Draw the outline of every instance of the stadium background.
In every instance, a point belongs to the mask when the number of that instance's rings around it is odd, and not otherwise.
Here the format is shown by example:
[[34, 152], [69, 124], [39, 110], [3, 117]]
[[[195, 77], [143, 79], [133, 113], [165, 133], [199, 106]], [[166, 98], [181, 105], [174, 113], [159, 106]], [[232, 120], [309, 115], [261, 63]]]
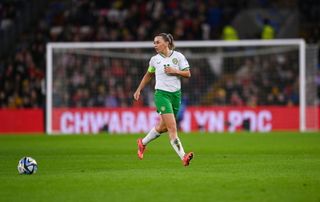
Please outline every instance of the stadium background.
[[[238, 33], [238, 39], [261, 39], [261, 30], [267, 17], [275, 32], [275, 39], [292, 38], [303, 38], [309, 45], [313, 44], [319, 49], [320, 6], [318, 0], [183, 0], [158, 0], [154, 1], [140, 0], [127, 1], [123, 0], [0, 0], [0, 198], [0, 202], [28, 200], [53, 202], [60, 201], [182, 201], [241, 201], [246, 202], [267, 201], [298, 202], [305, 201], [320, 202], [320, 137], [319, 132], [300, 133], [297, 128], [291, 131], [260, 133], [243, 131], [236, 133], [220, 132], [208, 132], [201, 128], [191, 133], [178, 132], [185, 150], [195, 152], [195, 157], [187, 169], [182, 165], [165, 137], [161, 137], [149, 145], [143, 161], [138, 160], [136, 153], [136, 138], [145, 136], [143, 133], [114, 135], [103, 133], [96, 135], [45, 135], [46, 61], [46, 43], [51, 42], [122, 42], [147, 41], [152, 46], [153, 34], [160, 32], [171, 32], [177, 40], [221, 40], [225, 26], [231, 23]], [[62, 54], [60, 68], [56, 75], [66, 70], [71, 73], [54, 80], [56, 87], [69, 87], [55, 92], [54, 104], [80, 111], [88, 105], [94, 110], [144, 110], [151, 111], [152, 100], [147, 95], [152, 94], [152, 87], [147, 88], [142, 101], [134, 104], [131, 98], [132, 92], [147, 66], [140, 64], [140, 72], [129, 63], [117, 60], [107, 64], [98, 59], [85, 62], [95, 68], [86, 68], [67, 54]], [[269, 68], [271, 63], [279, 66], [276, 72], [267, 73], [274, 88], [262, 85], [255, 79], [251, 87], [263, 89], [257, 97], [256, 90], [250, 90], [227, 79], [206, 96], [199, 95], [207, 86], [205, 82], [217, 83], [204, 62], [192, 61], [198, 68], [192, 69], [192, 78], [183, 82], [189, 96], [187, 107], [191, 110], [200, 108], [204, 110], [211, 107], [236, 109], [240, 106], [258, 110], [261, 105], [280, 109], [276, 114], [282, 121], [282, 127], [291, 118], [282, 109], [296, 109], [299, 103], [297, 96], [298, 73], [291, 63], [278, 63], [283, 57], [270, 63], [263, 63]], [[30, 156], [37, 160], [39, 169], [33, 176], [19, 175], [17, 171], [18, 161], [24, 156]], [[241, 60], [240, 67], [260, 67], [255, 60]], [[249, 75], [259, 79], [249, 71], [241, 71], [233, 78], [240, 79]], [[319, 63], [313, 79], [318, 85], [318, 100], [320, 80]], [[72, 74], [73, 67], [84, 68], [85, 74]], [[287, 53], [291, 61], [296, 62], [296, 51]], [[108, 82], [99, 87], [97, 77]], [[232, 62], [226, 68], [239, 66]], [[229, 38], [234, 39], [234, 31]]]
[[[45, 131], [44, 120], [45, 99], [46, 43], [51, 42], [70, 42], [151, 41], [155, 34], [161, 32], [169, 32], [173, 34], [176, 40], [228, 40], [234, 38], [235, 33], [224, 34], [227, 25], [232, 25], [239, 39], [261, 39], [266, 19], [275, 33], [273, 38], [277, 39], [286, 38], [304, 38], [308, 44], [319, 44], [319, 3], [315, 1], [289, 1], [281, 0], [275, 1], [261, 0], [239, 1], [221, 1], [217, 0], [199, 1], [103, 1], [36, 1], [13, 0], [0, 2], [1, 42], [0, 53], [0, 119], [1, 123], [0, 132], [36, 132], [41, 133]], [[74, 84], [67, 101], [61, 106], [76, 107], [94, 106], [103, 107], [131, 107], [135, 105], [150, 106], [150, 101], [145, 99], [142, 103], [132, 103], [131, 94], [143, 72], [137, 73], [130, 69], [130, 64], [116, 60], [111, 63], [105, 79], [112, 76], [116, 81], [111, 81], [103, 86], [97, 86], [84, 82], [84, 87]], [[188, 106], [199, 106], [211, 104], [215, 106], [285, 106], [298, 105], [297, 91], [293, 81], [298, 79], [298, 74], [288, 63], [286, 67], [282, 67], [270, 82], [279, 83], [271, 89], [261, 86], [266, 90], [263, 95], [259, 95], [259, 100], [251, 95], [237, 94], [235, 89], [245, 92], [246, 88], [236, 83], [230, 88], [230, 81], [220, 87], [210, 101], [197, 101], [190, 99]], [[204, 81], [214, 81], [214, 76], [205, 66], [193, 70], [193, 78], [184, 84], [187, 96], [191, 98], [199, 96], [191, 93], [196, 93], [206, 87]], [[294, 75], [291, 81], [281, 81], [281, 74], [289, 73]], [[78, 75], [69, 75], [69, 80], [83, 79], [89, 80]], [[315, 79], [319, 89], [319, 64]], [[126, 82], [119, 87], [118, 83], [126, 76]], [[257, 66], [253, 61], [247, 60], [248, 66]], [[283, 87], [283, 82], [291, 82], [290, 86]], [[268, 31], [264, 38], [270, 37]], [[100, 74], [97, 70], [91, 74]], [[238, 77], [244, 76], [239, 73]]]

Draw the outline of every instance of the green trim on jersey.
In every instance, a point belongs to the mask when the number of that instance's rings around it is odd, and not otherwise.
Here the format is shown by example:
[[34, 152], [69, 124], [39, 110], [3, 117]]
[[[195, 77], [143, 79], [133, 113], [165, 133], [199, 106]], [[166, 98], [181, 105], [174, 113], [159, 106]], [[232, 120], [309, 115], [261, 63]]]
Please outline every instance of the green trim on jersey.
[[191, 67], [186, 67], [181, 70], [183, 71], [191, 69], [189, 68]]
[[164, 58], [168, 58], [171, 57], [174, 52], [174, 50], [171, 50], [171, 53], [168, 57], [164, 55], [161, 53], [158, 54]]
[[153, 73], [155, 73], [155, 69], [156, 71], [155, 67], [151, 66], [148, 67], [148, 72]]

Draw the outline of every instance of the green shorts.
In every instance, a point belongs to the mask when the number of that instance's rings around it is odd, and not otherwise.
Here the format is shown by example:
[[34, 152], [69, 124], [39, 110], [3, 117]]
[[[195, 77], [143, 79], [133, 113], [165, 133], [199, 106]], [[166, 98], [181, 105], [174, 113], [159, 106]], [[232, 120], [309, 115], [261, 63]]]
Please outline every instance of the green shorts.
[[161, 114], [173, 113], [175, 116], [176, 117], [178, 113], [181, 103], [181, 92], [180, 90], [175, 92], [169, 92], [161, 90], [156, 90], [154, 96], [155, 103], [157, 110], [158, 113]]

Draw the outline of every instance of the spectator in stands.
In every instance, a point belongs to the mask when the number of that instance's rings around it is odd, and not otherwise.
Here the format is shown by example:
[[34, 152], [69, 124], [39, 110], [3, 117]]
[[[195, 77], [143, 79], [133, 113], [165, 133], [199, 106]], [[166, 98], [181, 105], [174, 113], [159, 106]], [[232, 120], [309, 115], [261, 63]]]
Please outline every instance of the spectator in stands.
[[267, 18], [265, 18], [263, 24], [261, 35], [261, 39], [274, 39], [275, 37], [275, 30], [272, 26], [269, 19]]
[[231, 24], [226, 24], [223, 28], [222, 35], [222, 39], [225, 40], [237, 40], [239, 39], [237, 31]]

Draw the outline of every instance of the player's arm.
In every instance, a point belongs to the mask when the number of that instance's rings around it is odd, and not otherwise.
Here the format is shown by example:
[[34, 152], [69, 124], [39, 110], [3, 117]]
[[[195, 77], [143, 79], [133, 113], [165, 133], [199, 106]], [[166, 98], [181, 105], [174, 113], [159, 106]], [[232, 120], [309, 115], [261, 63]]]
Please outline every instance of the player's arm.
[[191, 77], [191, 73], [189, 69], [190, 68], [185, 68], [182, 70], [177, 69], [170, 67], [166, 67], [164, 71], [166, 71], [164, 72], [171, 75], [180, 76], [185, 78], [189, 78]]
[[147, 85], [145, 84], [148, 84], [154, 75], [154, 72], [150, 71], [150, 67], [142, 79], [138, 87], [133, 96], [135, 100], [139, 100], [141, 90]]

